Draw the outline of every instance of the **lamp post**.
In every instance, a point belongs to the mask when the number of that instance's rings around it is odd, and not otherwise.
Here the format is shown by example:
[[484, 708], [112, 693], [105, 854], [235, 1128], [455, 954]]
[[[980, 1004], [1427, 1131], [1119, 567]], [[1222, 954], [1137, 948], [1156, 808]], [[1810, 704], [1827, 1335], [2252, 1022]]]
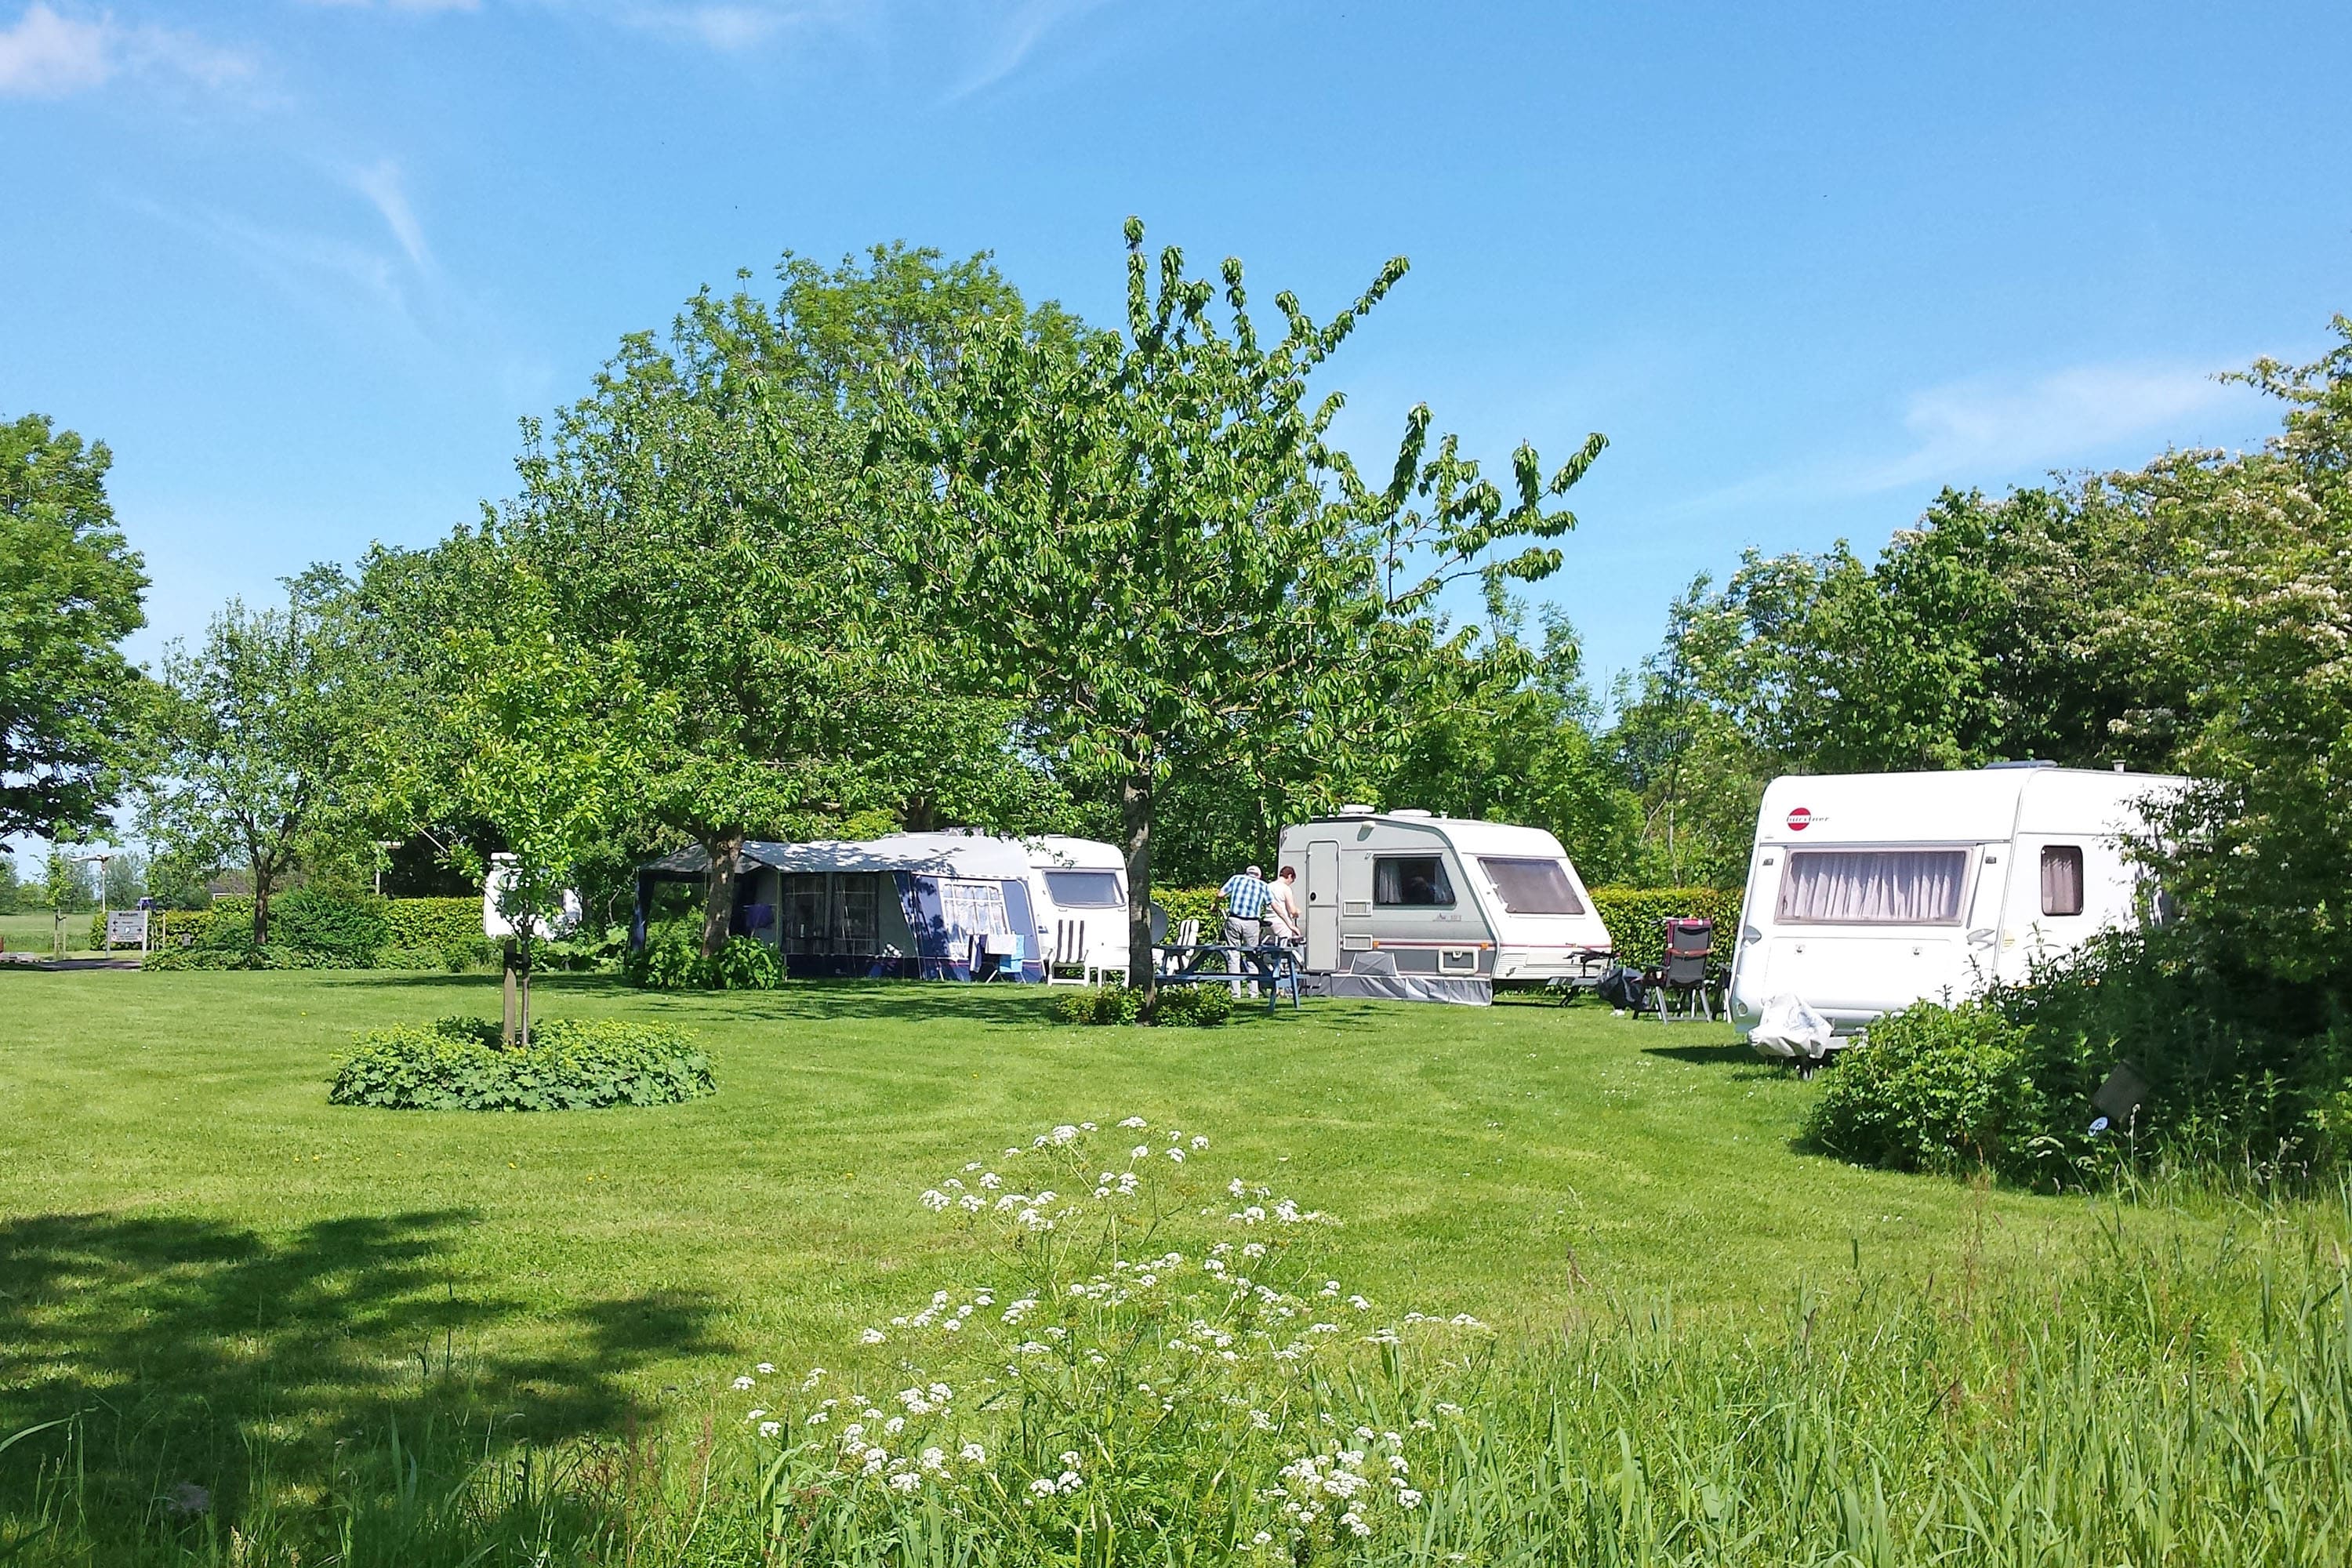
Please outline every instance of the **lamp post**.
[[[107, 900], [106, 868], [118, 852], [108, 851], [92, 853], [72, 858], [77, 863], [86, 864], [95, 861], [100, 867], [99, 874], [100, 951], [105, 952], [110, 952], [110, 942], [106, 938]], [[59, 941], [62, 936], [60, 921]]]
[[404, 841], [373, 841], [378, 853], [374, 871], [374, 893], [380, 900], [383, 896], [382, 882], [390, 853], [400, 847]]

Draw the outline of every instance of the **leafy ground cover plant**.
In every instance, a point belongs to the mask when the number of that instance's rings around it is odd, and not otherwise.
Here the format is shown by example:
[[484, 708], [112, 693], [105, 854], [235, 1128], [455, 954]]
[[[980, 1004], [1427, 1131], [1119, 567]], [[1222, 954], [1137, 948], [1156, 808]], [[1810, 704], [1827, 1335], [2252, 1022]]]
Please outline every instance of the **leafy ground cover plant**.
[[640, 1106], [673, 1103], [712, 1093], [716, 1088], [707, 1059], [684, 1030], [656, 1023], [611, 1019], [555, 1019], [538, 1028], [528, 1048], [501, 1046], [499, 1025], [487, 1018], [452, 1017], [420, 1026], [403, 1026], [363, 1033], [338, 1073], [329, 1097], [334, 1103], [394, 1109], [502, 1110], [580, 1110], [624, 1104]]

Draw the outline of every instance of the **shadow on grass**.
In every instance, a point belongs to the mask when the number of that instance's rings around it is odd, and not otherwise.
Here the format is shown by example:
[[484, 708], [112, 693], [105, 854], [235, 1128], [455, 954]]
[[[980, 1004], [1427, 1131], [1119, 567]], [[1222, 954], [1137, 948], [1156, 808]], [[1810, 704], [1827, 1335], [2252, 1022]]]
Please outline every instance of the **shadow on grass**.
[[1753, 1047], [1743, 1042], [1734, 1041], [1729, 1043], [1651, 1046], [1643, 1047], [1643, 1054], [1695, 1065], [1720, 1067], [1748, 1067], [1765, 1074], [1776, 1074], [1780, 1069], [1760, 1058]]
[[[473, 1348], [483, 1331], [526, 1310], [519, 1303], [471, 1289], [445, 1261], [449, 1247], [479, 1216], [465, 1209], [324, 1219], [278, 1239], [201, 1218], [90, 1214], [41, 1215], [0, 1224], [0, 1435], [76, 1415], [90, 1486], [111, 1515], [136, 1520], [173, 1487], [191, 1482], [212, 1494], [216, 1517], [236, 1518], [263, 1447], [277, 1482], [327, 1487], [338, 1445], [428, 1412], [462, 1411], [513, 1437], [543, 1441], [620, 1430], [651, 1414], [630, 1391], [631, 1373], [653, 1360], [710, 1352], [711, 1302], [673, 1293], [581, 1302], [533, 1339], [560, 1348], [508, 1358]], [[58, 1458], [62, 1430], [0, 1458], [0, 1512], [23, 1505], [40, 1461]]]

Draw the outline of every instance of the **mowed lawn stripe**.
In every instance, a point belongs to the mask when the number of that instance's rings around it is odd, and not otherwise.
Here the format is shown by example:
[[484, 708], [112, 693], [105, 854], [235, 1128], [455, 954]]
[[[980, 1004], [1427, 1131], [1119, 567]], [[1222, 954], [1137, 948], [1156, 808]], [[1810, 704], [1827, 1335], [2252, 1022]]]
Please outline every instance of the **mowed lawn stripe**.
[[[696, 1029], [715, 1060], [719, 1093], [679, 1107], [520, 1115], [373, 1111], [330, 1106], [326, 1084], [356, 1028], [497, 1008], [496, 981], [472, 975], [0, 973], [12, 1040], [0, 1062], [0, 1221], [12, 1263], [79, 1247], [88, 1268], [33, 1268], [0, 1323], [51, 1367], [86, 1354], [95, 1382], [114, 1363], [94, 1340], [174, 1291], [176, 1336], [337, 1334], [373, 1365], [454, 1354], [488, 1384], [597, 1384], [572, 1416], [701, 1396], [751, 1359], [824, 1360], [866, 1323], [920, 1302], [959, 1268], [964, 1244], [913, 1200], [922, 1187], [1058, 1121], [1136, 1115], [1210, 1137], [1205, 1171], [1263, 1180], [1345, 1221], [1318, 1242], [1330, 1272], [1389, 1308], [1474, 1312], [1509, 1331], [1534, 1331], [1617, 1300], [1670, 1299], [1685, 1312], [1780, 1314], [1801, 1282], [1847, 1276], [1858, 1246], [1872, 1269], [1919, 1275], [1979, 1247], [2071, 1248], [2095, 1219], [2087, 1204], [1855, 1170], [1790, 1148], [1810, 1087], [1748, 1058], [1722, 1027], [1657, 1026], [1593, 1008], [1328, 1004], [1208, 1031], [1057, 1026], [1039, 990], [819, 984], [754, 994], [647, 995], [600, 978], [542, 978], [540, 1013], [655, 1016]], [[39, 1415], [20, 1386], [0, 1416]]]

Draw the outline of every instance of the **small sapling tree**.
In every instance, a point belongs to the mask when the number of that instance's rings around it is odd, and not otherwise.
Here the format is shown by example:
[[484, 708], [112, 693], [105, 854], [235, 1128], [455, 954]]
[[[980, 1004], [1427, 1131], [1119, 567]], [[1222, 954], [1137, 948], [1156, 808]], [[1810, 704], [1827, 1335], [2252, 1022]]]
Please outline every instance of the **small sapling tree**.
[[483, 847], [459, 840], [448, 851], [449, 863], [470, 878], [490, 878], [497, 908], [517, 934], [508, 952], [508, 1043], [529, 1045], [533, 946], [557, 928], [573, 868], [605, 844], [643, 792], [647, 749], [666, 716], [666, 703], [646, 691], [626, 643], [583, 647], [562, 639], [544, 584], [519, 571], [499, 626], [450, 634], [446, 640], [446, 695], [438, 715], [440, 768], [407, 775], [417, 820], [457, 819], [484, 823], [505, 846], [505, 858], [494, 861]]

